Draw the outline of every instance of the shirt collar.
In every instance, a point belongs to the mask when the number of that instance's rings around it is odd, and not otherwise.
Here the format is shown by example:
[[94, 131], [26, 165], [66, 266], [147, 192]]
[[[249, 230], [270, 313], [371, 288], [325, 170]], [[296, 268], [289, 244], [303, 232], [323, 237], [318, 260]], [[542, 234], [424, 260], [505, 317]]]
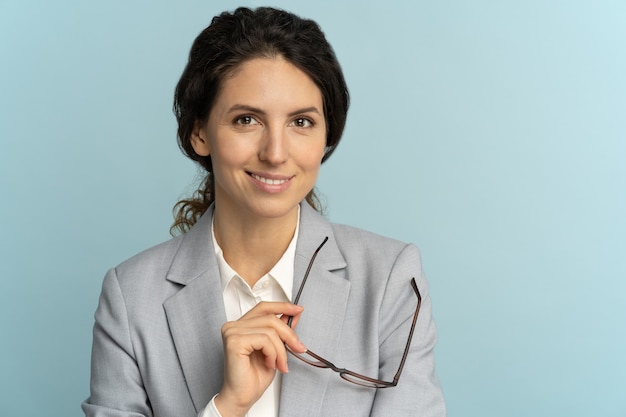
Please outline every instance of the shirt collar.
[[[292, 296], [294, 272], [294, 268], [297, 240], [299, 232], [300, 218], [300, 207], [298, 204], [298, 212], [296, 228], [293, 236], [286, 250], [278, 261], [267, 274], [277, 282], [289, 300], [291, 300]], [[211, 233], [219, 268], [222, 290], [224, 291], [232, 279], [240, 275], [225, 261], [222, 250], [217, 242], [215, 237], [213, 221], [212, 220]]]

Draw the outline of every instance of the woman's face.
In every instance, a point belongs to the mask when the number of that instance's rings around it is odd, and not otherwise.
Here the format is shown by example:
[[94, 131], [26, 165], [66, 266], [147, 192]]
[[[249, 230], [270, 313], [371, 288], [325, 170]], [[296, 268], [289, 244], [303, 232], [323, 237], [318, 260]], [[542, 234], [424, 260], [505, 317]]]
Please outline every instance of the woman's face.
[[326, 132], [322, 95], [318, 87], [307, 75], [292, 64], [280, 57], [252, 59], [241, 64], [232, 75], [224, 80], [206, 123], [197, 125], [192, 135], [192, 144], [196, 153], [203, 156], [210, 155], [215, 179], [216, 212], [227, 212], [248, 220], [255, 218], [279, 218], [294, 214], [298, 204], [315, 185], [325, 148]]

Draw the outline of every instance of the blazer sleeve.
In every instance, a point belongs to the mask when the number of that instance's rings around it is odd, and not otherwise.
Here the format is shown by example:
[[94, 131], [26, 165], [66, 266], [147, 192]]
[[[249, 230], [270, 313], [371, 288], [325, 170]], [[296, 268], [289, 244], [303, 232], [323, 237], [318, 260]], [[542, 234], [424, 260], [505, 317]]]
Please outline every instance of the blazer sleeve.
[[391, 269], [380, 309], [380, 374], [385, 375], [394, 375], [398, 369], [404, 350], [417, 303], [417, 297], [410, 284], [410, 278], [414, 276], [422, 298], [421, 305], [407, 359], [397, 386], [392, 388], [378, 389], [371, 412], [372, 417], [394, 416], [399, 417], [442, 417], [446, 415], [446, 408], [441, 386], [435, 372], [435, 362], [434, 349], [438, 336], [432, 315], [432, 307], [428, 283], [422, 270], [419, 250], [413, 245], [409, 244], [400, 253]]
[[153, 415], [139, 369], [134, 354], [127, 312], [122, 292], [120, 288], [115, 269], [110, 269], [105, 277], [98, 307], [95, 314], [95, 323], [93, 331], [90, 396], [82, 405], [82, 409], [87, 417], [149, 417]]

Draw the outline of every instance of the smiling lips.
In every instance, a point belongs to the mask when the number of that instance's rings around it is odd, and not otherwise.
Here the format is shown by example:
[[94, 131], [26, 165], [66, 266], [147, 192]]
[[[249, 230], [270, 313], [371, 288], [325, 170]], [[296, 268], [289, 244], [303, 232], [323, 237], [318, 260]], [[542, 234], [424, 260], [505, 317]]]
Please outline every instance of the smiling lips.
[[271, 185], [275, 186], [284, 184], [288, 182], [292, 177], [287, 178], [275, 179], [274, 179], [263, 177], [253, 173], [250, 173], [251, 177], [260, 182], [267, 185]]

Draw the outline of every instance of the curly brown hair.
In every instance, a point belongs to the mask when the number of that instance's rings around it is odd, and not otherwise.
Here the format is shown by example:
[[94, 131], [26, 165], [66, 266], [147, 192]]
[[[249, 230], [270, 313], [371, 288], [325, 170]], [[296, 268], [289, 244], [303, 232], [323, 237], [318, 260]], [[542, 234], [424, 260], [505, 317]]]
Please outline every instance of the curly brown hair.
[[[256, 58], [266, 58], [281, 57], [296, 66], [310, 77], [321, 91], [327, 128], [325, 152], [321, 162], [328, 159], [339, 143], [346, 121], [349, 104], [349, 92], [339, 63], [332, 48], [317, 23], [282, 10], [266, 7], [251, 9], [241, 7], [232, 12], [225, 12], [213, 18], [211, 24], [199, 34], [193, 43], [187, 64], [175, 89], [173, 109], [178, 123], [178, 145], [183, 153], [202, 167], [205, 176], [199, 187], [190, 198], [180, 200], [174, 207], [175, 220], [170, 230], [173, 235], [177, 232], [184, 233], [190, 229], [215, 200], [215, 187], [210, 156], [201, 156], [195, 153], [191, 143], [191, 137], [195, 124], [206, 122], [223, 80], [237, 69], [243, 62]], [[320, 201], [313, 188], [306, 197], [306, 201], [317, 210], [321, 210]]]

